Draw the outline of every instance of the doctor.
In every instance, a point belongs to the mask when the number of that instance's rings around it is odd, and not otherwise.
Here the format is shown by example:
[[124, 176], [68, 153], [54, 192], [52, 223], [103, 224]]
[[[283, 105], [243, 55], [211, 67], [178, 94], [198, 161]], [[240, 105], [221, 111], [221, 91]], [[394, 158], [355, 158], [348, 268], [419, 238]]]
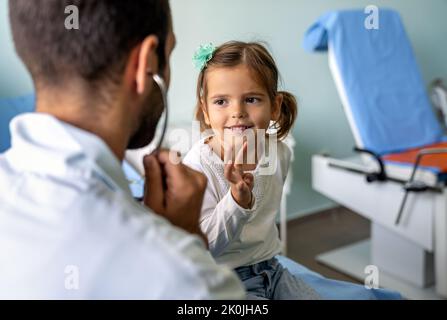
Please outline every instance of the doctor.
[[0, 157], [0, 298], [77, 299], [119, 298], [164, 299], [237, 299], [245, 297], [242, 286], [232, 271], [215, 263], [207, 251], [199, 230], [198, 219], [206, 182], [204, 176], [180, 164], [170, 163], [167, 151], [145, 158], [147, 184], [144, 206], [133, 200], [120, 165], [126, 149], [142, 147], [151, 141], [163, 108], [159, 89], [152, 77], [157, 73], [169, 84], [170, 72], [169, 59], [175, 43], [168, 0], [76, 0], [80, 19], [79, 29], [66, 30], [64, 9], [74, 2], [66, 0], [9, 0], [10, 19], [16, 50], [28, 69], [34, 82], [37, 98], [36, 113], [17, 116], [11, 123], [12, 148]]

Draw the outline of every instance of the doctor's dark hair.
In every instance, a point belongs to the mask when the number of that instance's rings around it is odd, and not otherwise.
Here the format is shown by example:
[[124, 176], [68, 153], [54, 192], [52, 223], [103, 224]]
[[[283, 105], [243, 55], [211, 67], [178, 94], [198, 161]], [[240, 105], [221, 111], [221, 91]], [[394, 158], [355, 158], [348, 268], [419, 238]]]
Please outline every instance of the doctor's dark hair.
[[264, 88], [267, 92], [272, 105], [277, 95], [282, 95], [283, 101], [280, 107], [280, 115], [273, 125], [277, 130], [277, 136], [280, 140], [286, 137], [292, 128], [297, 116], [298, 105], [295, 98], [291, 93], [284, 91], [278, 91], [279, 72], [272, 56], [262, 44], [254, 42], [248, 42], [230, 41], [218, 47], [214, 52], [212, 57], [201, 71], [198, 77], [196, 96], [197, 98], [197, 104], [195, 114], [195, 118], [200, 122], [202, 131], [210, 128], [205, 122], [202, 100], [207, 97], [206, 75], [208, 70], [212, 68], [216, 68], [235, 67], [242, 64], [247, 66], [257, 80]]
[[[44, 83], [53, 86], [69, 81], [73, 77], [78, 77], [92, 84], [108, 80], [116, 84], [119, 80], [132, 49], [150, 35], [157, 35], [159, 43], [157, 50], [160, 70], [166, 65], [165, 46], [169, 26], [170, 12], [168, 0], [133, 0], [129, 1], [119, 0], [9, 0], [9, 12], [13, 37], [17, 52], [29, 70], [36, 84]], [[69, 15], [64, 12], [68, 6], [77, 6], [79, 14], [79, 29], [67, 30], [64, 23]]]

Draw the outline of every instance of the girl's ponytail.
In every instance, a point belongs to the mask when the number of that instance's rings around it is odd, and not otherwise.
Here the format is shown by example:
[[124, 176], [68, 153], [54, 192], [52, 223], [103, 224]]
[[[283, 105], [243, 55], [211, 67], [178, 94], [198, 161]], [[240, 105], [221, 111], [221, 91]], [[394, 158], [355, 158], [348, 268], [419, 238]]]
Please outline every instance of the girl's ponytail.
[[289, 133], [292, 128], [297, 116], [298, 109], [297, 102], [295, 98], [291, 93], [283, 91], [278, 91], [278, 94], [280, 94], [284, 97], [280, 108], [280, 113], [278, 118], [274, 125], [277, 129], [277, 138], [280, 140], [284, 139]]

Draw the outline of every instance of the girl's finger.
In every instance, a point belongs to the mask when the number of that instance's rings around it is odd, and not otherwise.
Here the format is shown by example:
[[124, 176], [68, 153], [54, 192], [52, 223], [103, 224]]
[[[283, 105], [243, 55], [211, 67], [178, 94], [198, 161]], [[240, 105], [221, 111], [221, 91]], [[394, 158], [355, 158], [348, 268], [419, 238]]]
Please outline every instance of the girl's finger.
[[241, 181], [237, 184], [237, 188], [239, 192], [250, 192], [250, 191], [246, 183], [243, 182], [245, 181]]
[[243, 174], [242, 166], [244, 162], [244, 153], [246, 153], [247, 147], [247, 142], [245, 141], [240, 149], [237, 154], [235, 158], [235, 167], [242, 176]]
[[223, 142], [224, 156], [224, 164], [230, 164], [232, 163], [232, 159], [234, 147], [230, 144], [225, 141]]
[[253, 182], [254, 179], [252, 174], [248, 173], [245, 173], [243, 176], [244, 181], [251, 182], [249, 183]]
[[235, 176], [234, 171], [234, 167], [231, 161], [230, 162], [230, 163], [225, 165], [224, 170], [224, 175], [227, 180], [231, 183], [237, 183], [238, 181]]
[[250, 189], [251, 190], [253, 189], [254, 183], [254, 178], [252, 174], [250, 173], [244, 173], [243, 178], [243, 179]]
[[238, 165], [243, 164], [244, 156], [245, 151], [246, 153], [247, 147], [247, 141], [244, 141], [243, 145], [242, 146], [238, 152], [235, 158], [235, 164]]

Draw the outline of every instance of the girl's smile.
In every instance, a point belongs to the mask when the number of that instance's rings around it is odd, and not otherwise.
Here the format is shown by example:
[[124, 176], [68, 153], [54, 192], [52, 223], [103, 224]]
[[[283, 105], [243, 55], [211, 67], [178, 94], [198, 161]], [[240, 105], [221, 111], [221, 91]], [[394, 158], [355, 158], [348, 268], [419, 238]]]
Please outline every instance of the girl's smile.
[[233, 125], [235, 126], [224, 127], [224, 133], [231, 133], [234, 135], [239, 135], [244, 134], [246, 130], [254, 128], [254, 126], [252, 125]]

